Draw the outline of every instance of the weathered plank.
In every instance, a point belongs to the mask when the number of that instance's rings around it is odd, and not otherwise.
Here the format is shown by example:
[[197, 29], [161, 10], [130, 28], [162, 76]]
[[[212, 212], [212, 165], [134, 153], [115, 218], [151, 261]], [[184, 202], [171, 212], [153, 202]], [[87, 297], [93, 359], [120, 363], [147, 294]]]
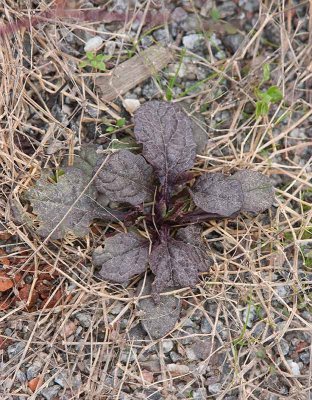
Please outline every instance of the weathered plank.
[[158, 45], [154, 45], [143, 51], [139, 54], [132, 57], [128, 60], [115, 67], [111, 74], [98, 77], [95, 82], [100, 92], [100, 96], [103, 101], [112, 101], [120, 95], [124, 94], [138, 85], [150, 77], [156, 75], [161, 70], [170, 62], [173, 60], [173, 52], [168, 49]]

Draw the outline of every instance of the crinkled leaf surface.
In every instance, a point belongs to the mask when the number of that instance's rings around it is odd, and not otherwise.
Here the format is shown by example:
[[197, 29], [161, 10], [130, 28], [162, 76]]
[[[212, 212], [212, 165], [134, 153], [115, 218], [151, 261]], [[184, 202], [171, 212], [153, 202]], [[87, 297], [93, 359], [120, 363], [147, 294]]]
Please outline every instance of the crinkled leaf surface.
[[34, 187], [28, 191], [26, 197], [31, 203], [34, 213], [38, 216], [40, 223], [38, 234], [44, 237], [48, 236], [52, 232], [51, 239], [59, 239], [64, 237], [66, 233], [70, 232], [79, 237], [86, 235], [91, 221], [95, 218], [99, 217], [108, 220], [112, 219], [95, 201], [96, 190], [91, 184], [84, 193], [84, 191], [89, 184], [90, 178], [79, 169], [72, 167], [68, 167], [64, 169], [64, 175], [59, 176], [57, 183], [48, 178], [47, 174], [43, 174]]
[[195, 286], [198, 280], [198, 272], [200, 268], [198, 262], [198, 256], [193, 246], [183, 242], [171, 238], [155, 246], [152, 251], [150, 257], [150, 267], [155, 276], [153, 287], [154, 293], [159, 294], [164, 288], [171, 287], [191, 287]]
[[243, 204], [243, 192], [241, 183], [233, 178], [230, 179], [220, 173], [206, 173], [199, 177], [196, 182], [191, 191], [192, 197], [196, 205], [203, 210], [209, 213], [217, 214], [226, 217], [240, 210]]
[[194, 164], [196, 153], [196, 146], [192, 131], [192, 121], [180, 107], [171, 103], [159, 101], [149, 101], [141, 106], [136, 112], [134, 120], [135, 124], [134, 130], [135, 136], [138, 142], [143, 144], [143, 155], [147, 160], [155, 169], [162, 183], [164, 181], [173, 182], [179, 174], [191, 168]]
[[97, 162], [97, 169], [103, 164], [95, 179], [95, 183], [98, 191], [105, 194], [111, 201], [126, 202], [135, 205], [140, 204], [147, 200], [152, 199], [153, 193], [153, 170], [151, 166], [147, 164], [145, 160], [142, 156], [133, 154], [128, 150], [122, 150], [115, 153], [111, 154], [105, 163], [103, 158]]
[[102, 247], [95, 249], [92, 259], [94, 264], [102, 267], [100, 274], [105, 280], [121, 283], [127, 282], [130, 278], [145, 271], [148, 260], [148, 256], [149, 242], [133, 232], [127, 233], [120, 233], [106, 239], [104, 250]]
[[[160, 301], [156, 304], [152, 297], [139, 300], [138, 307], [141, 312], [141, 323], [145, 331], [154, 339], [158, 339], [163, 337], [173, 329], [179, 317], [181, 308], [181, 304], [180, 300], [172, 295], [168, 295], [164, 296], [160, 296]], [[149, 274], [145, 280], [141, 280], [138, 286], [137, 294], [147, 295], [151, 294], [152, 288], [152, 278]], [[142, 291], [143, 282], [145, 284]]]
[[193, 247], [194, 251], [193, 257], [194, 256], [200, 272], [206, 272], [213, 263], [213, 259], [207, 255], [207, 247], [201, 238], [201, 227], [198, 225], [192, 224], [194, 225], [189, 225], [183, 228], [181, 228], [177, 231], [176, 238], [177, 239]]
[[274, 189], [269, 178], [261, 173], [257, 171], [241, 170], [232, 175], [230, 179], [234, 181], [239, 181], [242, 187], [244, 197], [243, 198], [242, 211], [252, 212], [259, 213], [271, 207], [274, 201]]

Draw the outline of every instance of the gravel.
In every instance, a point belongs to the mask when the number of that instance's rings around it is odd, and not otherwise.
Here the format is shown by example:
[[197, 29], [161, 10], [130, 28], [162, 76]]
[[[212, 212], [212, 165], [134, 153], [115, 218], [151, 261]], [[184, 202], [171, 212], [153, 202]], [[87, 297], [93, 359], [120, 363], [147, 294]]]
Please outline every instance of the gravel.
[[42, 389], [40, 393], [41, 393], [43, 397], [47, 400], [55, 400], [56, 395], [57, 396], [60, 389], [60, 386], [58, 385], [53, 385], [53, 386]]

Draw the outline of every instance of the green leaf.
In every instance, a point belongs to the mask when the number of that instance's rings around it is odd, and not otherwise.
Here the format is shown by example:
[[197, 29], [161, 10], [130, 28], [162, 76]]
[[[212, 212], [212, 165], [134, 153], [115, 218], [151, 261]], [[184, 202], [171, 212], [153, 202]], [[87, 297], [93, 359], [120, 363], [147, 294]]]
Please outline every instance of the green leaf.
[[257, 101], [256, 106], [256, 116], [257, 118], [261, 116], [267, 115], [269, 111], [269, 104], [265, 101]]
[[221, 16], [219, 10], [215, 7], [211, 10], [210, 14], [213, 21], [217, 21], [219, 20]]
[[166, 91], [166, 99], [167, 101], [171, 101], [173, 97], [171, 88], [169, 86]]
[[271, 96], [267, 94], [269, 93], [266, 92], [260, 92], [259, 91], [258, 96], [261, 100], [262, 101], [266, 103], [270, 103], [272, 100], [271, 101]]
[[96, 60], [92, 60], [90, 63], [92, 67], [97, 68], [98, 62]]
[[268, 81], [270, 78], [270, 64], [267, 63], [263, 65], [263, 74], [262, 83]]
[[122, 127], [124, 126], [126, 121], [125, 118], [120, 118], [122, 119], [118, 119], [116, 122], [116, 125], [121, 128]]
[[86, 56], [88, 60], [94, 60], [95, 56], [94, 53], [90, 52], [86, 52]]
[[95, 60], [100, 62], [103, 61], [104, 61], [105, 57], [103, 54], [98, 54], [97, 56], [96, 54]]
[[282, 100], [283, 98], [283, 96], [280, 90], [277, 86], [272, 86], [265, 92], [270, 96], [272, 104], [273, 103], [276, 103]]
[[102, 71], [105, 71], [106, 70], [106, 66], [104, 62], [97, 62], [97, 64], [96, 68]]
[[106, 132], [113, 132], [115, 129], [115, 127], [111, 126], [110, 126], [106, 128]]

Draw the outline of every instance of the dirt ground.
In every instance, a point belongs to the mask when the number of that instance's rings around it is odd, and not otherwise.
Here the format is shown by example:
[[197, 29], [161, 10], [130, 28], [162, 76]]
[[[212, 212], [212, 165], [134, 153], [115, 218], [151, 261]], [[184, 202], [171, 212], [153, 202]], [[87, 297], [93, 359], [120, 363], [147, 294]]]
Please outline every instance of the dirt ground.
[[[191, 399], [245, 400], [312, 399], [311, 341], [312, 329], [312, 127], [312, 2], [297, 0], [182, 0], [178, 1], [146, 0], [91, 0], [87, 1], [1, 0], [0, 5], [0, 66], [1, 70], [0, 95], [0, 400], [47, 399], [125, 400], [136, 399], [160, 400]], [[92, 263], [92, 251], [104, 243], [107, 234], [123, 229], [121, 225], [95, 220], [81, 239], [70, 233], [62, 239], [43, 238], [37, 232], [38, 220], [26, 195], [44, 170], [54, 173], [63, 166], [72, 165], [76, 153], [86, 144], [92, 144], [104, 152], [112, 149], [137, 147], [133, 137], [133, 112], [139, 105], [153, 99], [171, 101], [189, 106], [194, 118], [204, 125], [207, 138], [205, 151], [198, 155], [193, 172], [200, 174], [207, 171], [231, 174], [240, 169], [257, 170], [270, 177], [275, 190], [275, 201], [270, 209], [257, 215], [241, 214], [235, 219], [213, 220], [200, 224], [213, 264], [208, 272], [203, 273], [195, 289], [181, 288], [171, 293], [181, 301], [181, 315], [174, 328], [161, 339], [153, 339], [143, 328], [136, 289], [140, 276], [123, 285], [102, 281]]]

